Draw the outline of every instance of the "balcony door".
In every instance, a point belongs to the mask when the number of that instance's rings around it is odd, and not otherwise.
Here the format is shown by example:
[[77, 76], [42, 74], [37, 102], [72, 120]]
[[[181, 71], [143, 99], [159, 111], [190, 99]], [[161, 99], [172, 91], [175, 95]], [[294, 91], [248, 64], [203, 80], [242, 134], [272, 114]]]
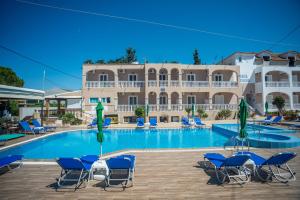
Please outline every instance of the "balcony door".
[[220, 82], [224, 81], [223, 80], [223, 74], [215, 74], [213, 78], [213, 81]]
[[137, 81], [137, 75], [135, 74], [129, 74], [128, 77], [128, 81]]
[[167, 75], [165, 74], [160, 74], [159, 76], [159, 80], [162, 81], [166, 81], [167, 79]]
[[137, 105], [138, 103], [138, 97], [136, 96], [129, 96], [128, 99], [129, 105]]
[[215, 95], [215, 104], [224, 104], [224, 95]]
[[187, 74], [187, 81], [195, 81], [195, 74]]
[[265, 81], [268, 82], [272, 82], [272, 75], [265, 75]]
[[196, 96], [188, 96], [187, 98], [187, 102], [190, 106], [191, 105], [196, 103]]
[[108, 74], [100, 74], [99, 76], [99, 80], [102, 82], [108, 81]]
[[166, 105], [167, 103], [167, 97], [165, 96], [160, 96], [159, 100], [159, 104], [162, 105]]

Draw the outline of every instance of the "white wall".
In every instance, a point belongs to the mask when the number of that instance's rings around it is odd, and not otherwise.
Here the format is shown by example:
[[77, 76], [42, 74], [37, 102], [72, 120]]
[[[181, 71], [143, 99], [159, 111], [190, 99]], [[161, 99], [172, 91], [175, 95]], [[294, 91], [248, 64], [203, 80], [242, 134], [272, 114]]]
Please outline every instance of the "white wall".
[[[255, 56], [253, 55], [244, 55], [236, 54], [235, 60], [235, 64], [240, 66], [240, 76], [241, 82], [250, 82], [254, 83], [255, 79], [254, 73], [254, 69], [257, 67], [254, 64]], [[239, 62], [239, 57], [243, 58], [241, 62]]]

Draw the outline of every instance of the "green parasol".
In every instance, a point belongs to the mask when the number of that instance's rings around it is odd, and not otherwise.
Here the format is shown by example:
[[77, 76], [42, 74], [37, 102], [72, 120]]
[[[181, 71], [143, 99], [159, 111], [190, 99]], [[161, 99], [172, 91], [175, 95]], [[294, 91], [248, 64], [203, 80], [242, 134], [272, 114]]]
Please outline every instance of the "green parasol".
[[267, 117], [268, 113], [268, 109], [269, 105], [267, 101], [265, 103], [265, 114]]
[[[240, 119], [240, 128], [239, 137], [242, 139], [242, 143], [243, 141], [243, 139], [247, 137], [246, 127], [247, 123], [248, 108], [247, 104], [244, 99], [241, 99], [241, 101], [239, 105]], [[243, 143], [242, 144], [243, 147]]]
[[104, 108], [101, 102], [99, 102], [96, 108], [97, 118], [97, 128], [98, 126], [97, 140], [100, 144], [100, 157], [102, 157], [102, 144], [104, 140], [104, 137], [102, 128], [103, 124], [102, 113], [104, 109]]
[[149, 114], [149, 104], [147, 104], [146, 107], [146, 115], [148, 118]]

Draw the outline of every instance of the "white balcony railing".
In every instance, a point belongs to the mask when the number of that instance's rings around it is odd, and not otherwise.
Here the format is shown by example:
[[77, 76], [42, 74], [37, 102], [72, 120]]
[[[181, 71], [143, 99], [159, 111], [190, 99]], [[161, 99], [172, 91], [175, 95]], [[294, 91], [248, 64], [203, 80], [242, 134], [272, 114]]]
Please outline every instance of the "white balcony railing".
[[179, 108], [181, 108], [180, 104], [171, 104], [171, 111], [180, 111], [181, 109]]
[[89, 88], [98, 88], [111, 87], [115, 87], [115, 81], [87, 81], [86, 83], [86, 87]]
[[134, 112], [136, 108], [140, 107], [144, 107], [144, 105], [118, 105], [117, 107], [117, 111], [122, 112]]
[[170, 85], [173, 87], [179, 87], [180, 86], [180, 82], [177, 80], [171, 80]]
[[166, 104], [160, 104], [159, 107], [159, 111], [167, 111], [168, 109], [168, 105]]
[[157, 81], [155, 80], [148, 80], [148, 87], [156, 87], [157, 85]]
[[[268, 106], [269, 110], [277, 110], [279, 109], [275, 106], [277, 105], [273, 105], [272, 102], [270, 102], [268, 103], [269, 107]], [[291, 108], [290, 103], [285, 103], [284, 109], [290, 109]], [[285, 98], [285, 102], [288, 102], [287, 98], [286, 100]]]
[[294, 103], [293, 105], [294, 109], [300, 109], [300, 103]]
[[149, 111], [157, 111], [157, 105], [155, 104], [151, 104], [147, 105], [149, 106]]
[[185, 87], [207, 87], [209, 86], [209, 82], [207, 81], [182, 81], [182, 86]]
[[[198, 109], [209, 110], [210, 107], [209, 104], [194, 104], [196, 113]], [[182, 109], [185, 110], [187, 108], [192, 108], [192, 104], [182, 104]]]
[[300, 87], [300, 81], [293, 81], [293, 87]]
[[266, 87], [290, 87], [290, 83], [287, 81], [266, 81], [265, 84]]
[[221, 87], [225, 88], [238, 87], [238, 82], [234, 81], [212, 81], [212, 87]]
[[168, 85], [168, 81], [164, 80], [160, 80], [159, 82], [159, 86], [162, 87], [167, 87]]
[[119, 87], [123, 88], [130, 87], [144, 87], [144, 81], [119, 81], [118, 83]]
[[211, 109], [214, 110], [221, 110], [225, 109], [236, 110], [238, 106], [237, 104], [212, 104]]

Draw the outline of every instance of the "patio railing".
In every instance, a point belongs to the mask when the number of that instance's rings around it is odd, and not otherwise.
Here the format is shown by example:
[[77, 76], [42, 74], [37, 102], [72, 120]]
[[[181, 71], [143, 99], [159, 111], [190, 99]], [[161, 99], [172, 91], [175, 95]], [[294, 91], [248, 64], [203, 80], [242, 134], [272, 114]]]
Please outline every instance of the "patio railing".
[[212, 81], [212, 87], [221, 87], [225, 88], [238, 87], [238, 82], [234, 81]]
[[182, 86], [185, 87], [207, 87], [209, 86], [209, 82], [207, 81], [182, 81]]
[[290, 83], [287, 81], [266, 81], [265, 84], [266, 87], [290, 87]]

